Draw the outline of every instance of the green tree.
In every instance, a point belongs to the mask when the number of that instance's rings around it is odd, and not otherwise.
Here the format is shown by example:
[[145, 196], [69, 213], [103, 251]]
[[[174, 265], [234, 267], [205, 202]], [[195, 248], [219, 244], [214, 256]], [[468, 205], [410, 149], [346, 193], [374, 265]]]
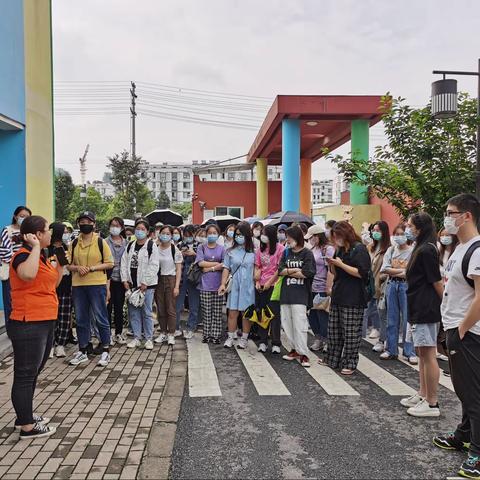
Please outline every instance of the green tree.
[[64, 221], [69, 219], [69, 206], [73, 197], [75, 188], [70, 173], [58, 167], [55, 171], [55, 218], [60, 221]]
[[192, 212], [192, 205], [189, 201], [184, 203], [175, 203], [170, 206], [172, 210], [181, 214], [184, 220], [187, 220], [189, 216]]
[[87, 192], [86, 199], [81, 197], [81, 193], [84, 189], [80, 186], [74, 187], [72, 199], [69, 205], [69, 214], [68, 218], [73, 224], [80, 213], [86, 210], [91, 211], [96, 214], [98, 228], [105, 232], [106, 230], [106, 225], [108, 221], [108, 204], [101, 196], [99, 192], [92, 187], [87, 187]]
[[156, 205], [154, 197], [151, 191], [147, 187], [147, 186], [143, 184], [138, 184], [136, 191], [136, 211], [140, 212], [144, 215], [148, 214], [155, 209]]
[[170, 203], [171, 205], [170, 199], [166, 193], [165, 190], [162, 190], [159, 195], [157, 199], [157, 208], [162, 209], [170, 208]]
[[137, 210], [136, 201], [136, 194], [143, 192], [140, 188], [143, 179], [142, 160], [139, 156], [131, 157], [128, 152], [124, 150], [119, 154], [115, 154], [108, 158], [109, 162], [109, 167], [112, 172], [111, 178], [112, 184], [115, 188], [119, 199], [118, 205], [122, 205], [123, 209], [117, 212], [118, 215], [122, 215], [126, 218], [132, 218]]
[[385, 96], [383, 119], [388, 144], [376, 148], [372, 159], [368, 162], [349, 157], [336, 156], [330, 157], [344, 175], [347, 181], [369, 186], [376, 195], [389, 201], [403, 217], [421, 209], [431, 214], [441, 225], [445, 203], [450, 197], [462, 192], [475, 192], [476, 128], [479, 120], [476, 111], [476, 101], [463, 92], [459, 97], [457, 115], [450, 119], [439, 120], [432, 117], [430, 105], [417, 109], [408, 106], [403, 98], [388, 100]]

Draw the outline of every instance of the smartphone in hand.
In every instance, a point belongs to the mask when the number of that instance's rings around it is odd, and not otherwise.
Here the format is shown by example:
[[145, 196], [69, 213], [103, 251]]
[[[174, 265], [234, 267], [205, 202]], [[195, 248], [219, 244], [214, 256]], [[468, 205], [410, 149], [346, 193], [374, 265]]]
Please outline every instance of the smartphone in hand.
[[54, 253], [56, 256], [58, 261], [61, 266], [65, 266], [69, 264], [66, 254], [66, 253], [63, 247], [57, 247], [54, 249]]

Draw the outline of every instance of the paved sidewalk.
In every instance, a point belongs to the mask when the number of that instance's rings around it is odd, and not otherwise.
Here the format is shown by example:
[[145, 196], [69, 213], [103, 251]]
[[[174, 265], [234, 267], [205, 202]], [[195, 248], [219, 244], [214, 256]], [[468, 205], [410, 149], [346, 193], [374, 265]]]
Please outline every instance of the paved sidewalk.
[[[97, 356], [90, 363], [74, 367], [69, 366], [66, 359], [50, 359], [38, 382], [34, 404], [35, 412], [50, 417], [57, 430], [53, 436], [43, 439], [18, 441], [18, 432], [13, 432], [14, 412], [10, 400], [10, 391], [13, 374], [13, 360], [11, 356], [0, 362], [0, 479], [48, 479], [52, 478], [89, 479], [167, 478], [186, 373], [186, 352], [184, 340], [177, 340], [175, 347], [157, 346], [151, 351], [141, 349], [131, 350], [122, 345], [111, 349], [112, 361], [107, 368], [96, 367]], [[69, 353], [75, 352], [75, 348], [70, 348]]]

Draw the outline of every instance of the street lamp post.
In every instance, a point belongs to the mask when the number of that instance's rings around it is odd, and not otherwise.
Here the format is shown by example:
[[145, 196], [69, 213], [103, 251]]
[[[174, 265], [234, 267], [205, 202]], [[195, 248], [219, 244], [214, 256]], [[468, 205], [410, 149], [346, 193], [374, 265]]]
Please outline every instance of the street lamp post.
[[476, 192], [477, 197], [480, 199], [480, 58], [478, 61], [478, 72], [451, 71], [443, 70], [435, 70], [431, 73], [443, 75], [443, 79], [432, 83], [432, 115], [436, 118], [451, 118], [457, 113], [457, 82], [453, 79], [446, 79], [446, 75], [477, 76], [477, 117], [476, 154], [476, 172], [475, 176]]

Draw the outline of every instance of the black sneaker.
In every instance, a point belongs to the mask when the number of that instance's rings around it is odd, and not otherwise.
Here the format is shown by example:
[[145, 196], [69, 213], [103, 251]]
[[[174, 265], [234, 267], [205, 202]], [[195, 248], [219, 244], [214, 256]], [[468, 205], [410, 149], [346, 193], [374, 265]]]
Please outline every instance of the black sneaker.
[[[46, 425], [47, 424], [50, 422], [50, 418], [46, 417], [43, 417], [39, 415], [33, 414], [33, 419], [34, 423], [38, 423]], [[17, 418], [14, 423], [14, 427], [16, 430], [20, 430], [21, 426], [18, 422]]]
[[470, 443], [465, 442], [461, 442], [456, 439], [453, 432], [451, 432], [444, 435], [438, 435], [433, 438], [433, 444], [439, 448], [447, 450], [456, 450], [466, 452], [468, 452], [470, 447]]
[[35, 423], [33, 429], [27, 432], [22, 430], [20, 432], [20, 439], [26, 439], [46, 437], [51, 435], [56, 432], [56, 428], [41, 424], [42, 423]]
[[458, 473], [461, 476], [472, 479], [480, 479], [480, 456], [476, 455], [472, 455], [470, 454], [467, 459], [462, 464]]
[[222, 342], [221, 341], [219, 338], [216, 338], [212, 340], [212, 343], [218, 345]]

